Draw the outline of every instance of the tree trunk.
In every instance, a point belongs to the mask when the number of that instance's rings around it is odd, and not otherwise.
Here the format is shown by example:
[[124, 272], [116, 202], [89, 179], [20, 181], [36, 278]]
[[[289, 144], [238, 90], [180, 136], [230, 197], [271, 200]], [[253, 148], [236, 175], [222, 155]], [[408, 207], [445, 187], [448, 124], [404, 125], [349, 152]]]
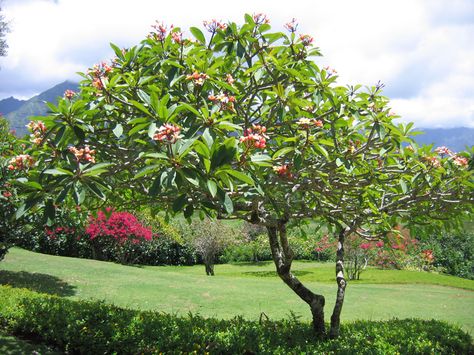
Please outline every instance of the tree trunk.
[[214, 266], [213, 264], [206, 261], [204, 261], [205, 265], [206, 275], [209, 276], [214, 276]]
[[273, 260], [275, 264], [278, 275], [299, 297], [309, 305], [312, 315], [312, 319], [313, 327], [317, 335], [322, 337], [325, 336], [324, 310], [325, 300], [324, 296], [316, 294], [311, 291], [302, 284], [291, 272], [291, 265], [293, 258], [293, 252], [289, 246], [286, 231], [286, 221], [280, 221], [276, 227], [267, 227], [267, 229]]
[[338, 246], [336, 256], [336, 281], [338, 286], [335, 305], [332, 313], [331, 320], [329, 336], [333, 339], [339, 337], [340, 327], [340, 316], [344, 300], [345, 293], [345, 289], [347, 284], [344, 275], [344, 242], [346, 230], [344, 229], [338, 234]]

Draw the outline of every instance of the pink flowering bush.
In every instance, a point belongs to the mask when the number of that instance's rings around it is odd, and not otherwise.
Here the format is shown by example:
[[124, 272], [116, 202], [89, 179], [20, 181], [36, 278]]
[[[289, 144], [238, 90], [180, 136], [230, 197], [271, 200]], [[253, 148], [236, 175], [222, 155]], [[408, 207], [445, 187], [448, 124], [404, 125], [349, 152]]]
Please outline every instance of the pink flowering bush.
[[138, 244], [152, 240], [153, 236], [151, 228], [145, 226], [132, 214], [128, 212], [117, 212], [110, 208], [107, 208], [106, 211], [99, 211], [96, 217], [91, 216], [85, 231], [94, 246], [94, 253], [96, 257], [101, 258], [106, 254], [110, 253], [109, 247], [114, 250], [117, 261], [124, 264], [133, 262], [133, 256], [128, 250], [131, 245]]

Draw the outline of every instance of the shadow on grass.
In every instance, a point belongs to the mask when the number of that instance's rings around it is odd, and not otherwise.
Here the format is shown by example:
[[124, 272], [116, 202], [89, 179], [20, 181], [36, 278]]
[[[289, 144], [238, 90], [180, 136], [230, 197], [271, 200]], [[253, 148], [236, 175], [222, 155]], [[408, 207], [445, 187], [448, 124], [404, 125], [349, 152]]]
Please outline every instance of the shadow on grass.
[[[242, 274], [250, 276], [261, 277], [276, 277], [278, 276], [276, 272], [277, 271], [254, 271], [252, 272], [243, 272]], [[296, 276], [301, 276], [311, 274], [314, 272], [306, 271], [301, 271], [295, 270], [297, 271], [292, 271], [292, 274]]]
[[26, 341], [22, 339], [16, 337], [10, 336], [0, 333], [0, 353], [5, 355], [10, 354], [41, 354], [45, 355], [54, 354], [61, 354], [49, 348], [42, 344], [38, 344]]
[[271, 264], [273, 265], [273, 261], [260, 261], [256, 262], [240, 262], [232, 263], [232, 266], [253, 266], [260, 267], [267, 266]]
[[76, 287], [71, 285], [60, 279], [54, 276], [38, 273], [33, 273], [22, 271], [16, 272], [14, 271], [0, 270], [0, 284], [18, 288], [26, 288], [33, 291], [60, 296], [71, 296], [75, 294]]

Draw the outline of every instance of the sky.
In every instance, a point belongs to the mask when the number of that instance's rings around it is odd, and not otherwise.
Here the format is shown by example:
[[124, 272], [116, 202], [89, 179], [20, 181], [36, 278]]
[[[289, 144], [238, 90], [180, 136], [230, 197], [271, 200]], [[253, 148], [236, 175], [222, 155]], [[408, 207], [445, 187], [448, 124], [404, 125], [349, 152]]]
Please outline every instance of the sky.
[[474, 127], [474, 0], [299, 0], [291, 1], [269, 0], [209, 1], [113, 0], [2, 0], [2, 12], [9, 22], [11, 30], [6, 39], [9, 45], [8, 57], [0, 57], [0, 100], [12, 96], [22, 99], [27, 99], [65, 80], [80, 81], [77, 72], [84, 72], [95, 63], [113, 58], [110, 42], [122, 47], [128, 47], [139, 43], [150, 31], [156, 20], [186, 29], [192, 26], [202, 26], [202, 21], [213, 19], [243, 23], [243, 15], [263, 12], [269, 17], [274, 30], [284, 30], [283, 25], [294, 17], [299, 22], [298, 33], [314, 36], [314, 45], [321, 49], [324, 57], [315, 59], [318, 65], [331, 67], [338, 71], [338, 85], [359, 84], [373, 86], [380, 80], [385, 86], [384, 94], [390, 98], [393, 111], [402, 116], [401, 121], [414, 122], [416, 126], [425, 128]]

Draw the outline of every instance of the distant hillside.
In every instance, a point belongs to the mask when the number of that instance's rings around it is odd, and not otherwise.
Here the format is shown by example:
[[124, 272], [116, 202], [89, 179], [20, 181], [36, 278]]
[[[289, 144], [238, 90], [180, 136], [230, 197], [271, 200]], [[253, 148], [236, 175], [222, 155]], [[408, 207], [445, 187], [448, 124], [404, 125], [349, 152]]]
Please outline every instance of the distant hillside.
[[416, 141], [420, 144], [424, 144], [428, 145], [433, 143], [435, 147], [441, 146], [445, 146], [456, 152], [462, 151], [466, 149], [466, 146], [472, 147], [474, 144], [474, 128], [460, 127], [455, 128], [437, 129], [423, 128], [419, 128], [420, 131], [424, 132], [424, 134], [421, 134], [414, 137]]
[[6, 99], [0, 100], [0, 114], [5, 116], [5, 115], [18, 109], [27, 101], [23, 100], [19, 100], [13, 97], [11, 97]]
[[[18, 136], [22, 136], [28, 133], [28, 132], [25, 126], [29, 123], [29, 117], [47, 115], [48, 109], [44, 102], [52, 102], [56, 103], [59, 97], [63, 96], [65, 90], [68, 89], [78, 91], [78, 84], [68, 81], [62, 83], [57, 85], [26, 101], [22, 101], [22, 104], [15, 110], [5, 114], [5, 118], [10, 122], [10, 128], [16, 131]], [[12, 99], [18, 101], [20, 100]], [[3, 99], [0, 103], [4, 101]]]

